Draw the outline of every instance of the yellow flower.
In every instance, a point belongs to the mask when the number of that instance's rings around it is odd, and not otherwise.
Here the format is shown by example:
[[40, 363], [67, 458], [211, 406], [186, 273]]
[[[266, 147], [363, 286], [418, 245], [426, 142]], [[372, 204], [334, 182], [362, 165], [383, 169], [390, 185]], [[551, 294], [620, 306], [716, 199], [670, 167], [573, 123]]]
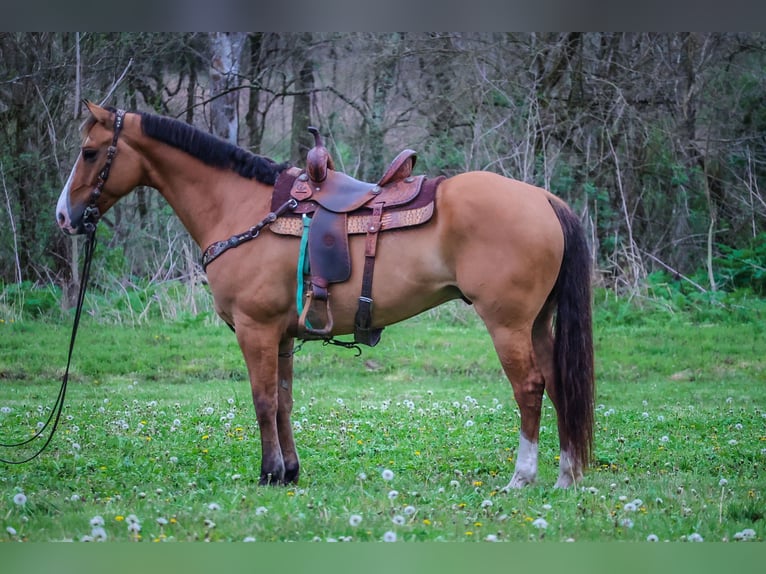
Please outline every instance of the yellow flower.
[[483, 485], [483, 482], [479, 480], [477, 480], [473, 482], [473, 484], [475, 487], [479, 487]]
[[424, 525], [429, 526], [432, 524], [430, 520], [426, 518], [427, 519], [423, 519], [423, 521], [422, 521]]
[[467, 531], [466, 530], [465, 535], [470, 537], [471, 535], [472, 537], [473, 533], [472, 531]]
[[482, 526], [482, 522], [481, 522], [478, 521], [474, 523], [474, 525], [476, 528], [480, 528]]
[[200, 438], [203, 440], [207, 440], [209, 437], [209, 435], [204, 435]]
[[116, 517], [115, 515], [115, 520], [119, 522], [120, 522], [124, 521], [125, 517], [122, 515], [117, 515]]

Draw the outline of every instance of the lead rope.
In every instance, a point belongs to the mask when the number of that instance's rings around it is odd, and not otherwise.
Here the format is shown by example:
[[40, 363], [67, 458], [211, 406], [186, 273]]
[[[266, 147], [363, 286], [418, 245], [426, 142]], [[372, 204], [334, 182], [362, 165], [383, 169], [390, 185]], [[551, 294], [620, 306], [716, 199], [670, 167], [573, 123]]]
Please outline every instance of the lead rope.
[[82, 269], [76, 309], [69, 346], [67, 362], [65, 371], [56, 401], [46, 422], [34, 435], [23, 441], [15, 443], [0, 443], [0, 447], [7, 448], [17, 448], [28, 444], [42, 436], [52, 421], [53, 423], [50, 433], [42, 446], [32, 455], [22, 460], [11, 460], [4, 458], [0, 458], [0, 462], [17, 465], [29, 462], [41, 454], [51, 441], [57, 429], [62, 411], [67, 387], [72, 356], [79, 324], [82, 312], [87, 284], [89, 278], [92, 258], [96, 243], [95, 224], [86, 224], [87, 239]]

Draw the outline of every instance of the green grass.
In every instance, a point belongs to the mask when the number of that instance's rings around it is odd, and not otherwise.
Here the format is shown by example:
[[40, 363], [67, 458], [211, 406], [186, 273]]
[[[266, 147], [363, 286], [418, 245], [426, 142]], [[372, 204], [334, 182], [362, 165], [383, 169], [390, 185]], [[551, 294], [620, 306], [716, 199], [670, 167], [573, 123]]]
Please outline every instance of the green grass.
[[[232, 540], [283, 541], [339, 540], [378, 541], [394, 533], [398, 541], [527, 541], [645, 541], [649, 535], [677, 542], [696, 533], [706, 541], [730, 540], [748, 528], [761, 540], [766, 532], [766, 352], [763, 301], [754, 301], [724, 321], [710, 322], [699, 309], [680, 312], [597, 297], [595, 332], [598, 376], [595, 463], [577, 489], [555, 491], [558, 446], [551, 402], [544, 401], [538, 484], [517, 492], [502, 493], [513, 471], [518, 438], [519, 414], [483, 326], [463, 304], [449, 305], [385, 330], [381, 344], [357, 358], [349, 351], [308, 342], [296, 356], [294, 425], [302, 464], [301, 482], [295, 487], [258, 487], [260, 446], [245, 370], [233, 333], [215, 322], [181, 315], [173, 322], [145, 316], [140, 322], [83, 319], [62, 423], [49, 449], [35, 461], [19, 466], [3, 465], [0, 480], [0, 538], [7, 540], [50, 541], [88, 539], [98, 520], [110, 541]], [[10, 314], [0, 322], [0, 442], [28, 437], [53, 403], [64, 366], [70, 325], [67, 320], [26, 319]], [[133, 514], [141, 524], [140, 532], [128, 531]], [[12, 457], [20, 453], [2, 448], [1, 456]], [[384, 469], [394, 472], [390, 481], [381, 477]]]

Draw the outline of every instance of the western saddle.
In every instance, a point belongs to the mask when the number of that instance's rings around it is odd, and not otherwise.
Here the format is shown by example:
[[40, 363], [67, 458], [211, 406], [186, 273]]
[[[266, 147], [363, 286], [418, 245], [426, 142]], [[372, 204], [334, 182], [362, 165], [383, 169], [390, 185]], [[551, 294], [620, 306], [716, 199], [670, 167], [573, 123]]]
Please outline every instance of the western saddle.
[[276, 233], [302, 236], [301, 261], [307, 251], [309, 265], [299, 265], [297, 302], [299, 315], [299, 337], [303, 339], [327, 339], [331, 337], [333, 321], [330, 303], [330, 285], [347, 281], [351, 274], [351, 261], [348, 235], [366, 233], [363, 279], [355, 321], [354, 342], [372, 346], [379, 342], [382, 328], [373, 328], [372, 282], [378, 235], [380, 231], [417, 225], [427, 222], [433, 214], [435, 191], [443, 177], [428, 179], [424, 176], [413, 176], [412, 172], [416, 159], [416, 152], [407, 148], [399, 153], [377, 183], [363, 182], [337, 170], [317, 128], [309, 127], [315, 141], [314, 147], [307, 153], [306, 169], [290, 168], [282, 173], [276, 183], [272, 203], [272, 211], [292, 197], [299, 203], [292, 211], [284, 213], [271, 224], [270, 229]]

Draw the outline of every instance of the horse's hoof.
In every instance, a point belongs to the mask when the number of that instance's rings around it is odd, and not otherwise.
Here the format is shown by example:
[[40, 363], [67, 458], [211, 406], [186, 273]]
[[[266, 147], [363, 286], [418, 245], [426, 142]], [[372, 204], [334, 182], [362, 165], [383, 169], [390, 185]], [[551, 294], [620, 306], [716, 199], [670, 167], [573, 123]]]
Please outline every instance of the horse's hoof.
[[284, 483], [284, 472], [280, 473], [262, 473], [259, 482], [259, 486], [275, 486], [280, 485]]
[[526, 477], [519, 473], [515, 472], [510, 482], [503, 489], [504, 492], [511, 492], [509, 491], [522, 488], [535, 482], [535, 478]]
[[294, 484], [298, 482], [300, 467], [296, 465], [294, 468], [286, 467], [284, 475], [284, 484]]

